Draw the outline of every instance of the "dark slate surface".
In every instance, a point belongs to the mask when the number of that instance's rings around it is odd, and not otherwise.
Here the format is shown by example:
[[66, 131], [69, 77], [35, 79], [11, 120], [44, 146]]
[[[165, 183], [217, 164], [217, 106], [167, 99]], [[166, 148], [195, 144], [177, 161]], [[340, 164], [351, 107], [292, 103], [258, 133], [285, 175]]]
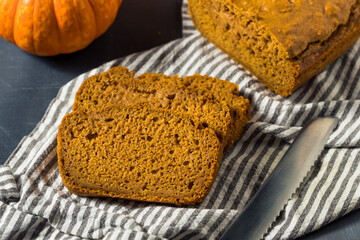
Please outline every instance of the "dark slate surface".
[[[0, 164], [3, 164], [24, 136], [30, 133], [41, 119], [51, 101], [56, 95], [60, 87], [75, 77], [108, 61], [136, 52], [143, 51], [181, 37], [181, 0], [125, 0], [119, 11], [117, 19], [107, 32], [85, 49], [72, 54], [49, 57], [40, 57], [29, 54], [0, 38]], [[360, 239], [360, 211], [349, 214], [342, 218], [303, 238], [308, 239], [341, 240]]]

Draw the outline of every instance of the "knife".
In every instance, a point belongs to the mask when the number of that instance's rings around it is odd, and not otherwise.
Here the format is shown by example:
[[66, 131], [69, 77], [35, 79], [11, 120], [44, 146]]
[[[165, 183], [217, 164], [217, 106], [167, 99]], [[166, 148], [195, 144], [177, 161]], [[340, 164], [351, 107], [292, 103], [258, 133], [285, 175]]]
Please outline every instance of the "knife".
[[337, 126], [339, 119], [334, 117], [321, 117], [307, 123], [302, 129], [273, 171], [244, 209], [220, 239], [224, 240], [237, 239], [254, 240], [258, 240], [262, 239], [269, 229], [276, 218], [284, 208], [287, 202], [300, 186], [323, 150], [328, 138]]

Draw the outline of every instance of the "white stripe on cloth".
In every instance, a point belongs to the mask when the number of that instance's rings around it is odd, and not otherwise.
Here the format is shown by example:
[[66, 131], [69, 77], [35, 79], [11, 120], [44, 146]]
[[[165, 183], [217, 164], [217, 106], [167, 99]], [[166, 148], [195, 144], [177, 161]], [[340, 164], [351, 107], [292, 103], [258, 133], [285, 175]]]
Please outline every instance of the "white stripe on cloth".
[[8, 201], [18, 199], [20, 198], [20, 193], [18, 189], [16, 181], [11, 168], [8, 164], [0, 166], [0, 201]]

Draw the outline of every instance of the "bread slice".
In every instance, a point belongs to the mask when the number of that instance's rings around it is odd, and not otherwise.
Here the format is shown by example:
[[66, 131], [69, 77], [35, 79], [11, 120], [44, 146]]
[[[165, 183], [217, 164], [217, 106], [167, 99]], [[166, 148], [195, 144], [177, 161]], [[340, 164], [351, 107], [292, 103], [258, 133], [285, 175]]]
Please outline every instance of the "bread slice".
[[85, 81], [77, 92], [73, 109], [88, 112], [95, 111], [105, 106], [120, 103], [127, 105], [131, 105], [138, 102], [149, 102], [152, 107], [159, 108], [170, 109], [181, 112], [193, 114], [199, 117], [204, 126], [208, 126], [215, 131], [224, 147], [226, 152], [239, 137], [244, 127], [250, 118], [250, 105], [248, 100], [238, 95], [238, 87], [236, 84], [206, 76], [202, 76], [198, 74], [192, 77], [180, 78], [176, 76], [171, 77], [161, 74], [147, 73], [143, 74], [133, 79], [134, 73], [123, 67], [110, 68], [108, 72], [93, 76]]
[[282, 96], [288, 96], [300, 86], [317, 74], [354, 44], [360, 36], [360, 0], [348, 0], [336, 1], [332, 0], [304, 1], [278, 1], [262, 0], [244, 1], [222, 0], [189, 0], [189, 10], [195, 26], [202, 35], [247, 69], [274, 92]]
[[153, 109], [148, 104], [138, 104], [131, 107], [116, 105], [104, 109], [100, 112], [92, 112], [88, 114], [78, 111], [67, 114], [63, 119], [59, 128], [57, 149], [59, 169], [64, 185], [73, 193], [85, 196], [101, 196], [116, 197], [135, 200], [158, 202], [180, 205], [189, 205], [201, 202], [210, 190], [216, 176], [222, 156], [221, 146], [217, 137], [213, 130], [202, 126], [197, 118], [187, 114], [182, 114], [167, 110]]

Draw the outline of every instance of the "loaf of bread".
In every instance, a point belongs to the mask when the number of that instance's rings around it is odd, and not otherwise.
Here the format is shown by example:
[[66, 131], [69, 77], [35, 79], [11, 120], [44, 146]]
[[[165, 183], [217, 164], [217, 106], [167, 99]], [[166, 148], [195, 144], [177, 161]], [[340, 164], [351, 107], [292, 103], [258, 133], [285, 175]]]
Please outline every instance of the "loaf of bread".
[[256, 76], [261, 81], [274, 92], [282, 96], [289, 96], [293, 91], [318, 73], [352, 46], [360, 36], [360, 0], [320, 0], [316, 1], [300, 0], [280, 0], [276, 1], [268, 0], [188, 0], [190, 12], [194, 24], [201, 34]]
[[244, 127], [250, 118], [250, 105], [248, 100], [240, 96], [238, 92], [238, 87], [236, 84], [207, 76], [195, 75], [190, 77], [180, 78], [176, 76], [171, 77], [162, 74], [146, 73], [134, 79], [134, 73], [123, 67], [111, 68], [107, 73], [98, 74], [87, 79], [82, 85], [76, 95], [73, 110], [87, 112], [98, 111], [102, 108], [115, 104], [122, 104], [128, 106], [141, 102], [148, 102], [154, 108], [170, 109], [174, 111], [192, 114], [199, 118], [201, 122], [205, 127], [209, 127], [215, 131], [225, 151], [227, 151], [239, 137]]
[[159, 202], [180, 205], [194, 204], [202, 201], [209, 191], [217, 174], [222, 155], [221, 147], [218, 138], [213, 130], [202, 125], [197, 117], [168, 110], [150, 108], [148, 104], [142, 103], [130, 107], [115, 105], [103, 109], [99, 112], [84, 113], [80, 111], [74, 111], [64, 117], [59, 128], [57, 149], [59, 168], [63, 183], [72, 193], [84, 196], [106, 196], [145, 201]]

